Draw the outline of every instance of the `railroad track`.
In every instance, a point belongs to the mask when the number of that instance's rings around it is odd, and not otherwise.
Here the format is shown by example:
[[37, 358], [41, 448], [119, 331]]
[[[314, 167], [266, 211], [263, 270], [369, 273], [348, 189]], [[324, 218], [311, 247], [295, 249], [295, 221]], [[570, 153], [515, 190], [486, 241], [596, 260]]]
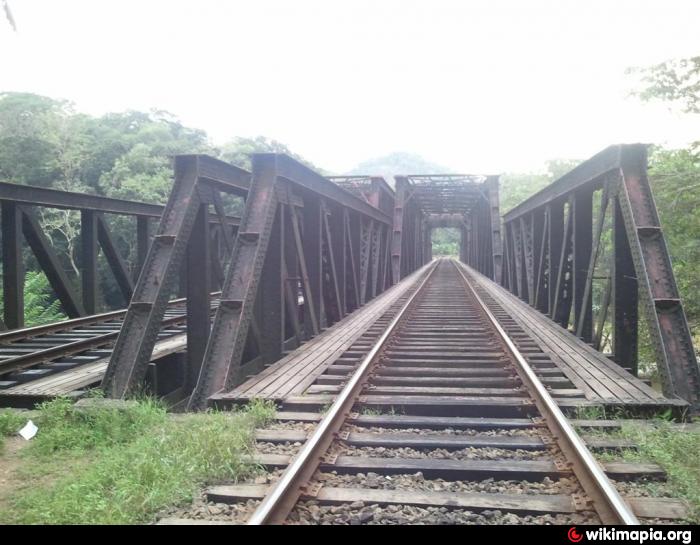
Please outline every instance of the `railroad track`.
[[233, 504], [232, 519], [250, 524], [409, 522], [476, 523], [570, 523], [638, 524], [631, 505], [646, 518], [655, 518], [658, 507], [637, 498], [626, 502], [609, 479], [660, 478], [653, 466], [607, 463], [604, 468], [596, 462], [590, 448], [612, 450], [632, 446], [613, 440], [581, 438], [561, 411], [539, 375], [501, 325], [509, 318], [491, 310], [488, 298], [453, 260], [440, 260], [398, 304], [392, 315], [382, 319], [342, 357], [355, 360], [347, 376], [326, 375], [330, 382], [317, 381], [340, 390], [333, 402], [318, 414], [299, 412], [303, 400], [283, 404], [276, 423], [257, 433], [257, 461], [272, 473], [253, 484], [211, 487], [206, 494], [209, 502]]
[[[110, 355], [112, 345], [118, 336], [126, 309], [70, 320], [0, 333], [0, 390], [72, 369], [79, 366], [97, 361]], [[163, 327], [158, 335], [158, 340], [163, 340], [186, 332], [186, 317], [185, 298], [170, 300], [163, 322]], [[212, 308], [216, 307], [216, 299], [212, 303]]]

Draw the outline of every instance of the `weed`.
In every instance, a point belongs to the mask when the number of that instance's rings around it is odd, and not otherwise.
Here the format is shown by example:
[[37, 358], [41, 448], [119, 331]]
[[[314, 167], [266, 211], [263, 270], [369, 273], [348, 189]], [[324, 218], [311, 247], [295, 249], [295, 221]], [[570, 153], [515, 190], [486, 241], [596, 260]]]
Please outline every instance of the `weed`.
[[2, 410], [0, 413], [0, 453], [2, 453], [4, 446], [4, 437], [13, 435], [17, 433], [27, 421], [26, 415], [23, 415], [17, 411], [11, 410]]
[[[40, 460], [55, 451], [80, 450], [90, 459], [75, 472], [61, 478], [49, 489], [29, 489], [14, 496], [9, 507], [0, 517], [5, 522], [39, 524], [116, 524], [149, 522], [164, 507], [189, 501], [198, 488], [206, 483], [238, 480], [257, 473], [258, 468], [249, 458], [254, 446], [254, 430], [274, 416], [274, 405], [254, 400], [248, 407], [232, 412], [213, 412], [185, 415], [176, 419], [165, 417], [162, 407], [148, 401], [140, 401], [132, 408], [121, 411], [130, 416], [102, 414], [87, 419], [61, 401], [42, 407], [44, 438], [33, 463], [38, 466], [46, 462]], [[116, 425], [115, 435], [109, 438], [105, 427], [110, 423]]]
[[629, 422], [623, 423], [621, 436], [630, 440], [638, 445], [638, 450], [625, 450], [622, 455], [624, 460], [639, 462], [647, 462], [652, 461], [658, 464], [666, 471], [668, 478], [667, 485], [674, 496], [683, 498], [689, 503], [691, 510], [691, 520], [696, 523], [700, 521], [700, 457], [696, 456], [700, 449], [700, 432], [675, 426], [664, 420], [658, 419], [655, 426], [637, 426]]
[[36, 420], [39, 426], [39, 432], [32, 443], [30, 452], [44, 457], [58, 451], [71, 450], [86, 450], [129, 442], [145, 429], [166, 420], [165, 408], [157, 400], [145, 399], [125, 408], [97, 407], [86, 410], [76, 409], [72, 401], [66, 398], [57, 398], [43, 403], [39, 407], [39, 414]]

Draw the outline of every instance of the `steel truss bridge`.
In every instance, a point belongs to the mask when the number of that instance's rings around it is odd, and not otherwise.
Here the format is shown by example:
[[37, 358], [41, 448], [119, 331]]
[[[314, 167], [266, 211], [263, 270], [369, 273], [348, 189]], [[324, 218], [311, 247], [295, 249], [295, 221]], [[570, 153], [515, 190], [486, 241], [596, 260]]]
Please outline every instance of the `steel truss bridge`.
[[[168, 202], [162, 206], [4, 183], [0, 185], [2, 227], [3, 316], [0, 337], [0, 403], [24, 407], [55, 395], [79, 395], [99, 384], [109, 397], [122, 398], [146, 387], [175, 405], [198, 411], [222, 400], [254, 376], [263, 382], [282, 362], [306, 358], [322, 364], [285, 373], [305, 379], [328, 367], [317, 353], [321, 346], [328, 357], [342, 349], [357, 331], [369, 329], [387, 303], [432, 259], [431, 231], [448, 226], [460, 231], [459, 259], [514, 319], [523, 326], [542, 352], [563, 358], [557, 365], [583, 394], [582, 400], [619, 405], [699, 405], [700, 371], [647, 176], [647, 147], [635, 144], [610, 146], [501, 216], [498, 175], [396, 175], [394, 188], [379, 176], [324, 177], [284, 154], [253, 154], [251, 172], [203, 155], [180, 155], [174, 159], [174, 182]], [[28, 251], [47, 277], [69, 321], [44, 326], [24, 327], [24, 261]], [[73, 279], [42, 228], [41, 209], [80, 211], [80, 279]], [[642, 323], [649, 332], [664, 393], [656, 395], [638, 378], [638, 337]], [[100, 313], [99, 251], [123, 298], [122, 307]], [[133, 226], [137, 257], [128, 263], [110, 225], [116, 218]], [[226, 194], [246, 200], [241, 218], [226, 214]], [[613, 374], [623, 386], [610, 386]]]

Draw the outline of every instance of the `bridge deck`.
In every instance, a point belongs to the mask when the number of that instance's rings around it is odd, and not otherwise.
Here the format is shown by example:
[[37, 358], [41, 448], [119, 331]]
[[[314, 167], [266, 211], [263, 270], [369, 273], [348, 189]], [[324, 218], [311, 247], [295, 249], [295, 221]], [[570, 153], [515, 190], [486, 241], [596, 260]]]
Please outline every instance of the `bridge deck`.
[[[61, 396], [72, 397], [78, 397], [86, 393], [86, 389], [98, 386], [102, 380], [109, 361], [109, 355], [95, 361], [78, 366], [74, 368], [28, 382], [0, 390], [0, 406], [21, 407], [31, 407], [39, 402]], [[168, 355], [185, 350], [187, 345], [187, 334], [180, 333], [159, 342], [155, 346], [151, 360], [156, 361]]]
[[350, 314], [319, 335], [286, 356], [276, 363], [230, 392], [213, 397], [225, 399], [234, 398], [249, 399], [254, 398], [283, 399], [289, 396], [302, 395], [315, 382], [316, 378], [327, 372], [328, 368], [346, 353], [356, 342], [412, 287], [425, 270], [423, 268], [377, 297], [364, 306]]
[[[687, 402], [667, 398], [505, 290], [496, 283], [465, 266], [481, 289], [491, 296], [493, 304], [511, 318], [504, 326], [562, 407], [594, 406], [659, 409], [685, 407]], [[296, 350], [263, 372], [230, 391], [212, 396], [211, 401], [219, 407], [242, 403], [252, 398], [273, 399], [288, 410], [312, 410], [329, 402], [342, 386], [345, 377], [370, 348], [373, 339], [388, 321], [401, 296], [416, 286], [421, 275], [421, 269], [392, 288], [382, 295]], [[407, 385], [421, 383], [433, 387], [434, 396], [445, 396], [446, 403], [459, 401], [468, 404], [496, 404], [509, 401], [507, 397], [492, 397], [489, 392], [508, 385], [508, 377], [494, 376], [493, 365], [485, 354], [467, 354], [448, 368], [430, 367], [431, 354], [406, 354], [405, 367], [393, 367], [384, 379], [380, 390], [403, 389], [408, 397], [414, 394]], [[381, 401], [381, 391], [377, 391], [377, 403]]]

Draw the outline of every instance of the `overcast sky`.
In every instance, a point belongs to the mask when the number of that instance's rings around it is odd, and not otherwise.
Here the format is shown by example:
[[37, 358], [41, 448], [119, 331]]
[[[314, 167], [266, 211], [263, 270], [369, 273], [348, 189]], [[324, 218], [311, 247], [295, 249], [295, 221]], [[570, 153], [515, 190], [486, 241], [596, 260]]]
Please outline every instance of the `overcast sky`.
[[213, 0], [8, 0], [19, 28], [16, 34], [0, 17], [0, 91], [26, 91], [72, 100], [78, 110], [94, 114], [131, 109], [167, 109], [185, 123], [206, 130], [216, 144], [235, 136], [264, 135], [279, 140], [320, 166], [341, 173], [361, 161], [395, 151], [410, 151], [459, 171], [495, 173], [536, 168], [549, 158], [585, 158], [610, 144], [636, 141], [677, 144], [700, 138], [700, 119], [669, 112], [663, 105], [642, 104], [627, 95], [635, 81], [624, 73], [627, 67], [700, 54], [700, 0], [519, 0], [455, 1]]

